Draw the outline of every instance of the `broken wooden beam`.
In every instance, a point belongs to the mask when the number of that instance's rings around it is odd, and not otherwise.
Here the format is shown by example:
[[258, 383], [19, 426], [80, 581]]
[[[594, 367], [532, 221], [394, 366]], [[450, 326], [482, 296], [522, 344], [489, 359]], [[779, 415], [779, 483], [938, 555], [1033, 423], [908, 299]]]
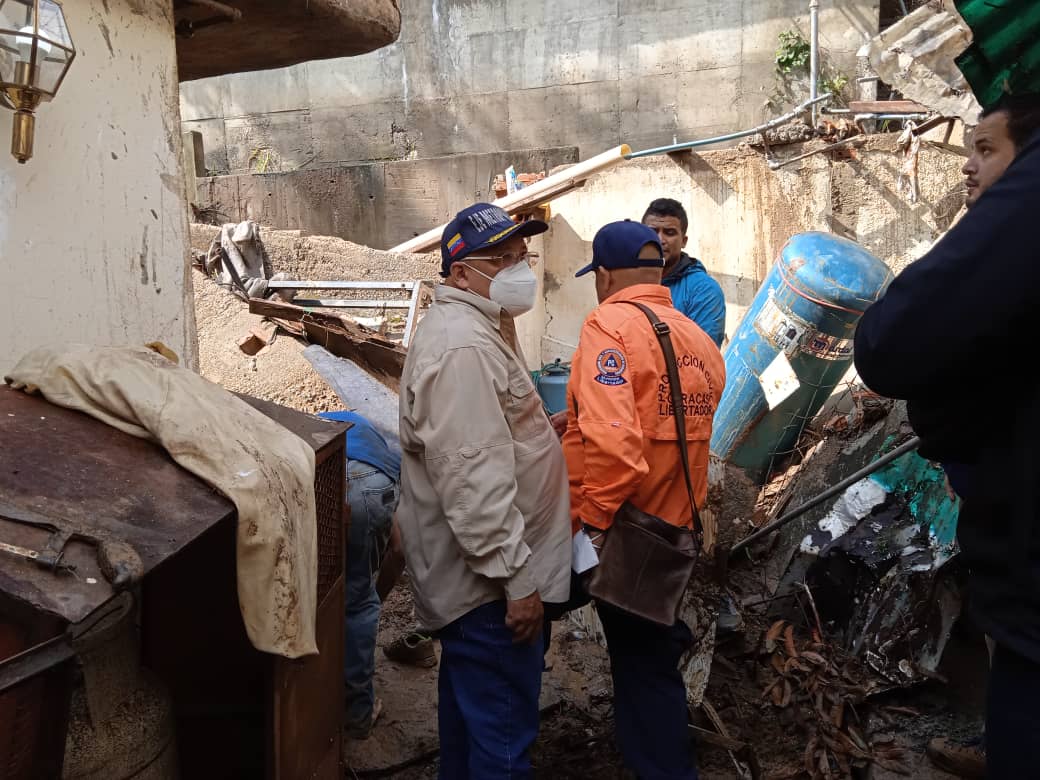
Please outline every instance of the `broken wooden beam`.
[[334, 315], [312, 311], [290, 304], [255, 298], [250, 298], [249, 309], [251, 313], [271, 318], [281, 326], [283, 321], [297, 325], [285, 329], [295, 335], [301, 335], [300, 328], [308, 341], [322, 346], [334, 355], [352, 360], [373, 373], [396, 381], [400, 379], [407, 351], [403, 347], [367, 331], [359, 325], [344, 320]]

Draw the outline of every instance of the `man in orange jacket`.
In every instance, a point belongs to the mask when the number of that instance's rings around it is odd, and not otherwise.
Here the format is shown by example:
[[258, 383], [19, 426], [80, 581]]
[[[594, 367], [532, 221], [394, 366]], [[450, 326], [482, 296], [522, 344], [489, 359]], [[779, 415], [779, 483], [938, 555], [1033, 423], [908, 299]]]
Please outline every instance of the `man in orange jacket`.
[[[706, 497], [709, 442], [713, 417], [725, 384], [725, 367], [720, 351], [709, 335], [674, 308], [668, 289], [661, 285], [663, 251], [655, 231], [639, 223], [624, 221], [606, 225], [594, 238], [592, 263], [578, 272], [577, 277], [594, 270], [599, 306], [586, 318], [573, 359], [568, 391], [568, 421], [563, 443], [571, 487], [571, 510], [573, 530], [584, 528], [597, 548], [624, 501], [673, 524], [690, 527], [692, 516], [678, 448], [668, 376], [660, 343], [644, 313], [627, 301], [645, 304], [670, 327], [685, 406], [687, 447], [696, 502], [701, 507]], [[697, 776], [688, 730], [686, 690], [677, 664], [692, 641], [691, 631], [681, 620], [666, 628], [598, 603], [611, 661], [618, 740], [625, 762], [639, 777], [688, 780]]]

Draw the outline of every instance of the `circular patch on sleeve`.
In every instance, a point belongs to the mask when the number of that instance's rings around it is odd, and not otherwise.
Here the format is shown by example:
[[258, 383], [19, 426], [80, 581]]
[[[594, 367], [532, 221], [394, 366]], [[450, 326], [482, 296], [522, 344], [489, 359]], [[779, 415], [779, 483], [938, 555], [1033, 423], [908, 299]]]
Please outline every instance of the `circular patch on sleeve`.
[[595, 381], [608, 386], [616, 386], [625, 384], [627, 380], [623, 376], [627, 366], [626, 358], [619, 350], [612, 348], [603, 351], [598, 355], [596, 363], [599, 374], [594, 377]]

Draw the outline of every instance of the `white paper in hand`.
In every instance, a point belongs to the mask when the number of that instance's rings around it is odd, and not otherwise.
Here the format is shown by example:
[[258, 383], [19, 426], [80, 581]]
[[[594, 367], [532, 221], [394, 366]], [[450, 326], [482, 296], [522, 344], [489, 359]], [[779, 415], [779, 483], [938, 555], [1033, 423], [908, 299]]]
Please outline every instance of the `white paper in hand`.
[[572, 567], [575, 573], [581, 574], [595, 567], [599, 562], [597, 552], [586, 532], [582, 529], [573, 536]]

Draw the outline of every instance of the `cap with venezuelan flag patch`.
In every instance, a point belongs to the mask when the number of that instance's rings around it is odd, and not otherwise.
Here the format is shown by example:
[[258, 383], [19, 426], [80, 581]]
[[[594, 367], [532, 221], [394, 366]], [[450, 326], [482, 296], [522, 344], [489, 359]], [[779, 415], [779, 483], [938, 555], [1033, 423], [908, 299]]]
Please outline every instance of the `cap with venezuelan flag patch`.
[[442, 265], [441, 275], [447, 278], [452, 264], [479, 250], [492, 247], [512, 237], [529, 237], [545, 232], [549, 227], [544, 221], [531, 220], [516, 224], [502, 207], [486, 203], [477, 203], [459, 212], [443, 231], [441, 243]]

